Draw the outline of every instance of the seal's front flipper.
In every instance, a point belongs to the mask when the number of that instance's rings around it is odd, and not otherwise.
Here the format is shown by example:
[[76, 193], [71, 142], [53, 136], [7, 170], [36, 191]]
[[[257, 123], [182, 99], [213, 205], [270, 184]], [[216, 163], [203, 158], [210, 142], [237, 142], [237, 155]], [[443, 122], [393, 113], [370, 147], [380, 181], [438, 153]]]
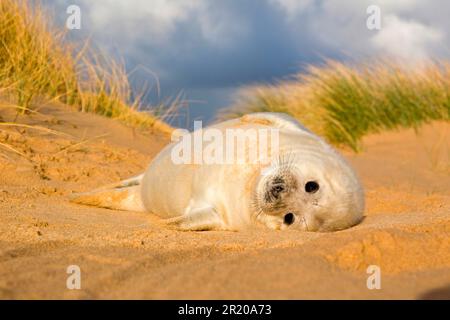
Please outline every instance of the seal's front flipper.
[[224, 230], [225, 228], [224, 224], [222, 220], [214, 208], [207, 206], [209, 207], [198, 208], [190, 210], [188, 213], [182, 216], [165, 220], [165, 221], [169, 226], [173, 226], [180, 230], [189, 231], [196, 231], [219, 230]]
[[140, 182], [142, 178], [142, 175], [126, 180], [85, 193], [75, 193], [70, 196], [70, 201], [75, 203], [99, 207], [111, 209], [133, 211], [139, 211], [144, 212], [145, 208], [141, 199], [141, 189]]

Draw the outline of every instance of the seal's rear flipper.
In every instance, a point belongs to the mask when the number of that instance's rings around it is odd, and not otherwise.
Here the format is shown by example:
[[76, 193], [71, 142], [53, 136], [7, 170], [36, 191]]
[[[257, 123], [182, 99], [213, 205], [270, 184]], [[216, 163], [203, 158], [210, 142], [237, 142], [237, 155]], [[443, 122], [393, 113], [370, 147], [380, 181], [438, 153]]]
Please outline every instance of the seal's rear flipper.
[[131, 211], [146, 211], [141, 199], [141, 193], [140, 182], [142, 178], [142, 175], [119, 182], [120, 183], [107, 186], [85, 193], [75, 193], [70, 196], [70, 201], [75, 203], [111, 209]]

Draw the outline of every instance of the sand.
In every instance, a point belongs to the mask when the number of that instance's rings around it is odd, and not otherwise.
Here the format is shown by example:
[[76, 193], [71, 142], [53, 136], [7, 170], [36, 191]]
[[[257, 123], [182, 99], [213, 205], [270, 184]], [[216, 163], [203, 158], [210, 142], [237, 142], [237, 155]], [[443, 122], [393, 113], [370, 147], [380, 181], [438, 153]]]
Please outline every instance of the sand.
[[[411, 129], [373, 135], [364, 139], [364, 149], [360, 154], [343, 151], [361, 177], [366, 189], [366, 218], [360, 225], [344, 231], [330, 233], [260, 230], [240, 232], [181, 232], [165, 228], [158, 219], [149, 214], [108, 210], [72, 204], [68, 200], [69, 193], [84, 191], [134, 175], [144, 170], [150, 160], [168, 141], [168, 137], [158, 134], [143, 134], [111, 120], [94, 115], [75, 112], [64, 106], [46, 106], [39, 110], [40, 114], [17, 118], [18, 122], [42, 126], [58, 131], [57, 135], [24, 128], [0, 128], [0, 143], [8, 143], [21, 152], [23, 157], [0, 148], [0, 299], [118, 299], [318, 299], [419, 299], [450, 298], [450, 123], [437, 122], [425, 125], [417, 134]], [[81, 269], [81, 290], [69, 290], [66, 286], [68, 265], [78, 265]], [[369, 290], [366, 285], [368, 265], [378, 265], [381, 271], [381, 289]], [[7, 121], [13, 116], [2, 110], [1, 117]]]

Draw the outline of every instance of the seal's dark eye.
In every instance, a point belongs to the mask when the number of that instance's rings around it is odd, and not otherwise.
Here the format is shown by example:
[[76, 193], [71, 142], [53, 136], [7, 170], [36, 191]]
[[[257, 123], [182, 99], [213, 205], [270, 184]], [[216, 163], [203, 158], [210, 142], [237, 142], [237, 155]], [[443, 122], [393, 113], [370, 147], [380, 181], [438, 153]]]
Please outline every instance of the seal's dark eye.
[[319, 184], [317, 182], [313, 181], [310, 181], [305, 184], [305, 191], [308, 193], [314, 193], [318, 191], [319, 189]]
[[292, 213], [287, 213], [284, 217], [284, 222], [285, 224], [290, 225], [295, 221], [295, 215]]

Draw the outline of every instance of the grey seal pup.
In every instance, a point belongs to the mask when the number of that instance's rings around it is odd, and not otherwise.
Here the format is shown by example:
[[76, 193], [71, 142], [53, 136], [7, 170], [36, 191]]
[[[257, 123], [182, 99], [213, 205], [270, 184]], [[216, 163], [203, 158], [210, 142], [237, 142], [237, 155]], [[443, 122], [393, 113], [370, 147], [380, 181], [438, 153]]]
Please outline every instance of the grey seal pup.
[[[334, 231], [348, 228], [360, 222], [364, 212], [364, 193], [361, 183], [351, 166], [329, 145], [290, 116], [278, 113], [254, 113], [207, 127], [225, 135], [225, 131], [238, 129], [245, 130], [277, 130], [277, 148], [269, 148], [265, 162], [217, 163], [180, 163], [174, 160], [174, 153], [180, 146], [179, 140], [169, 144], [153, 159], [145, 172], [139, 176], [88, 193], [74, 194], [71, 201], [78, 203], [113, 209], [150, 212], [164, 219], [170, 225], [182, 230], [240, 230], [257, 226], [261, 226], [277, 230], [292, 229], [307, 231]], [[248, 155], [249, 149], [255, 142], [245, 144], [244, 157]], [[194, 138], [195, 132], [185, 133], [181, 138]], [[203, 152], [211, 146], [211, 140], [202, 147]]]

